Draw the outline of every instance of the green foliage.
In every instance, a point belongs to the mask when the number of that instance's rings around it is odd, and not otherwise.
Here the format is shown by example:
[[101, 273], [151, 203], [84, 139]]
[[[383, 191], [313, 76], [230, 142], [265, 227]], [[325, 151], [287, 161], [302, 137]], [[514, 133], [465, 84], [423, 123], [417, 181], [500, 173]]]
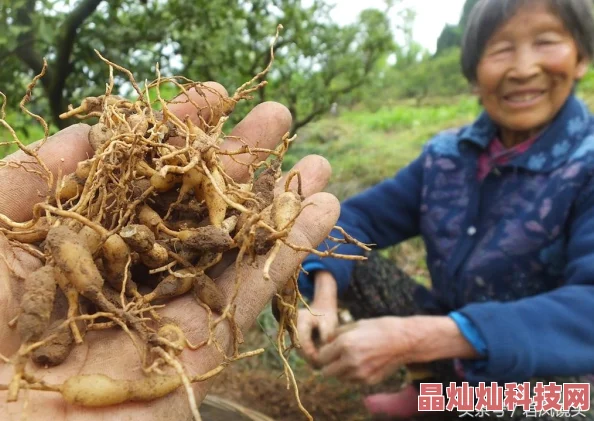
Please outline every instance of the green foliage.
[[579, 81], [578, 86], [578, 91], [587, 93], [590, 92], [594, 92], [594, 70], [591, 66], [590, 68], [584, 77]]
[[[44, 129], [36, 122], [32, 122], [31, 118], [21, 113], [11, 112], [7, 118], [16, 129], [16, 133], [20, 140], [26, 145], [36, 140], [44, 138]], [[18, 150], [17, 145], [13, 143], [8, 145], [7, 141], [13, 141], [8, 132], [4, 127], [0, 127], [0, 159]]]
[[367, 130], [390, 132], [406, 130], [433, 125], [439, 125], [462, 118], [469, 119], [476, 115], [481, 110], [475, 97], [462, 97], [460, 98], [447, 98], [448, 104], [434, 99], [434, 103], [420, 108], [416, 106], [412, 106], [406, 103], [392, 108], [383, 108], [378, 111], [373, 113], [357, 112], [349, 112], [344, 114], [343, 118]]
[[[333, 170], [329, 189], [342, 200], [384, 179], [392, 176], [401, 168], [417, 157], [425, 143], [436, 134], [443, 130], [469, 124], [477, 118], [482, 109], [475, 96], [466, 94], [458, 96], [432, 97], [428, 98], [424, 105], [417, 106], [414, 100], [401, 100], [373, 111], [363, 106], [344, 111], [337, 117], [327, 117], [310, 125], [300, 132], [286, 157], [283, 169], [288, 169], [307, 154], [319, 154], [329, 160]], [[578, 88], [578, 96], [593, 108], [594, 104], [594, 70], [591, 70]]]
[[[277, 345], [278, 323], [273, 316], [270, 304], [258, 315], [257, 322], [262, 334], [261, 341], [257, 346], [264, 348], [265, 351], [257, 357], [263, 365], [270, 369], [282, 371], [284, 367], [283, 361], [280, 357]], [[307, 363], [296, 351], [292, 350], [289, 354], [285, 355], [292, 369], [297, 370], [305, 366]], [[290, 340], [287, 333], [286, 338], [288, 344]]]
[[422, 61], [405, 69], [398, 80], [398, 84], [401, 97], [410, 98], [416, 98], [419, 103], [426, 97], [430, 95], [432, 96], [453, 95], [463, 93], [468, 90], [468, 84], [460, 72], [460, 49], [454, 47], [435, 57], [429, 57]]
[[457, 25], [452, 25], [446, 24], [439, 37], [438, 37], [436, 49], [436, 55], [439, 55], [445, 51], [451, 48], [460, 47], [462, 39], [462, 29]]
[[406, 165], [419, 154], [424, 143], [440, 131], [448, 128], [457, 127], [472, 121], [481, 110], [475, 98], [468, 95], [455, 98], [431, 98], [431, 104], [419, 107], [412, 101], [402, 101], [393, 106], [387, 106], [376, 111], [361, 109], [344, 112], [337, 118], [327, 118], [310, 125], [300, 132], [284, 163], [284, 169], [288, 169], [300, 159], [309, 154], [319, 154], [328, 159], [333, 169], [329, 190], [340, 199], [348, 197], [386, 178], [393, 176], [398, 169]]
[[[70, 104], [79, 103], [83, 97], [102, 94], [108, 75], [108, 67], [95, 54], [95, 48], [109, 60], [131, 70], [139, 81], [154, 80], [157, 62], [164, 76], [180, 74], [199, 81], [215, 80], [227, 88], [230, 93], [266, 67], [270, 58], [270, 44], [279, 23], [284, 26], [276, 47], [276, 63], [268, 77], [269, 85], [257, 94], [256, 102], [274, 100], [289, 106], [295, 120], [294, 130], [315, 119], [346, 93], [365, 84], [376, 65], [394, 49], [392, 25], [385, 14], [377, 10], [364, 10], [354, 24], [344, 27], [332, 23], [329, 16], [329, 6], [325, 0], [314, 0], [304, 7], [299, 0], [271, 0], [241, 1], [215, 0], [190, 2], [178, 0], [160, 1], [116, 0], [108, 2], [99, 0], [66, 1], [62, 0], [20, 0], [0, 5], [0, 22], [9, 29], [0, 34], [0, 88], [8, 95], [11, 108], [15, 108], [32, 76], [40, 72], [44, 56], [48, 61], [47, 73], [41, 82], [45, 101], [37, 104], [40, 113], [54, 124], [53, 130], [71, 123], [62, 121], [57, 117]], [[130, 93], [130, 87], [123, 74], [116, 72], [118, 93]]]
[[394, 69], [405, 69], [413, 65], [414, 65], [428, 55], [424, 48], [417, 42], [413, 38], [413, 28], [416, 15], [413, 11], [404, 9], [400, 14], [402, 22], [400, 30], [401, 30], [401, 35], [404, 40], [402, 44], [396, 46], [394, 58], [395, 62]]
[[465, 4], [464, 4], [460, 19], [457, 25], [452, 25], [446, 24], [443, 29], [439, 37], [437, 42], [436, 55], [440, 55], [445, 51], [453, 47], [461, 47], [463, 34], [466, 27], [469, 16], [473, 8], [479, 0], [466, 0]]
[[457, 95], [469, 93], [469, 84], [463, 76], [460, 67], [460, 51], [459, 47], [453, 47], [436, 56], [425, 55], [421, 58], [405, 67], [393, 66], [377, 76], [364, 91], [360, 93], [358, 99], [364, 103], [366, 107], [375, 111], [383, 107], [394, 105], [395, 101], [411, 98], [416, 100], [418, 106], [428, 97]]

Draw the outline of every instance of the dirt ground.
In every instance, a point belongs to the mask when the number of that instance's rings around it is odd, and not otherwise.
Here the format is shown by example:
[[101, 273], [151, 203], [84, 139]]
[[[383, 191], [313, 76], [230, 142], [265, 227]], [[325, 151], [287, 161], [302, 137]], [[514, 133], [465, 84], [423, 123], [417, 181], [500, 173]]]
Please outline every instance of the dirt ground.
[[[258, 411], [278, 421], [302, 421], [307, 419], [298, 406], [293, 389], [287, 391], [286, 382], [281, 372], [263, 369], [249, 369], [230, 366], [213, 387], [211, 393], [224, 397], [245, 406]], [[303, 369], [299, 374], [298, 381], [301, 401], [303, 405], [315, 420], [332, 421], [365, 421], [370, 420], [362, 404], [359, 388], [322, 379], [320, 375], [311, 372], [308, 376]]]
[[[267, 349], [268, 359], [259, 357], [232, 364], [221, 374], [212, 387], [211, 394], [222, 397], [271, 417], [276, 421], [302, 421], [307, 419], [300, 409], [293, 388], [287, 390], [287, 381], [279, 364], [271, 364], [273, 349]], [[311, 414], [315, 421], [371, 421], [361, 399], [367, 394], [374, 392], [395, 391], [398, 387], [398, 380], [394, 379], [388, 384], [372, 387], [350, 384], [343, 384], [335, 379], [325, 377], [320, 373], [298, 359], [293, 367], [299, 387], [300, 400], [307, 411]], [[249, 349], [256, 349], [264, 343], [262, 330], [256, 325], [245, 339]]]
[[[214, 384], [211, 393], [267, 415], [277, 421], [303, 421], [307, 419], [298, 407], [293, 388], [287, 390], [287, 382], [278, 358], [275, 362], [275, 351], [271, 343], [276, 334], [276, 324], [270, 315], [254, 326], [245, 337], [244, 351], [265, 348], [266, 352], [264, 357], [253, 358], [233, 364], [225, 370]], [[403, 378], [403, 372], [380, 385], [372, 387], [350, 384], [342, 384], [335, 379], [326, 378], [298, 358], [293, 358], [293, 368], [297, 379], [301, 401], [306, 410], [311, 414], [315, 421], [372, 421], [365, 408], [362, 400], [367, 394], [399, 391]], [[424, 249], [418, 241], [409, 241], [391, 249], [391, 255], [402, 269], [417, 278], [428, 280], [427, 269], [418, 263], [424, 259]], [[204, 421], [235, 421], [231, 419], [223, 420], [208, 420]]]

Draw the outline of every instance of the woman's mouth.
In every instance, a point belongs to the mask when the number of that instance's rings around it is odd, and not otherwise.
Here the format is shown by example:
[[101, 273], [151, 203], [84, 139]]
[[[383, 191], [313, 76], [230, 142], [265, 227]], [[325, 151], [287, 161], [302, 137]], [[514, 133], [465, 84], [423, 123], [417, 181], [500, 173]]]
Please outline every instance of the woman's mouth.
[[521, 91], [511, 93], [504, 96], [504, 100], [511, 106], [515, 108], [531, 106], [540, 100], [544, 95], [545, 91], [541, 90], [533, 90], [529, 91]]

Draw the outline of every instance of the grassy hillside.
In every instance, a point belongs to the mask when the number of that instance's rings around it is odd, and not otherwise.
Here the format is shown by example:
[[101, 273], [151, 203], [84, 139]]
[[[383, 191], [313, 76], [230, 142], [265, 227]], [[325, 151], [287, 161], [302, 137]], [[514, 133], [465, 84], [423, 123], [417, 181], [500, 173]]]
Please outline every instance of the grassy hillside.
[[328, 190], [343, 199], [387, 177], [393, 176], [396, 171], [416, 157], [427, 140], [439, 131], [471, 122], [479, 111], [479, 106], [474, 98], [467, 96], [443, 99], [436, 98], [421, 107], [416, 107], [413, 102], [404, 101], [393, 107], [371, 112], [361, 109], [345, 110], [334, 118], [329, 117], [308, 126], [299, 133], [284, 167], [289, 168], [299, 159], [308, 154], [320, 154], [329, 160], [333, 169], [332, 180]]
[[[329, 160], [334, 171], [328, 190], [343, 199], [368, 187], [385, 178], [393, 176], [398, 170], [417, 156], [425, 142], [440, 131], [470, 123], [475, 119], [481, 110], [475, 97], [467, 95], [458, 97], [442, 98], [431, 98], [418, 108], [413, 101], [401, 101], [394, 106], [373, 112], [362, 109], [343, 110], [337, 117], [328, 117], [307, 126], [299, 133], [286, 161], [285, 168], [288, 168], [307, 154], [321, 154]], [[580, 92], [580, 96], [594, 111], [594, 89]]]

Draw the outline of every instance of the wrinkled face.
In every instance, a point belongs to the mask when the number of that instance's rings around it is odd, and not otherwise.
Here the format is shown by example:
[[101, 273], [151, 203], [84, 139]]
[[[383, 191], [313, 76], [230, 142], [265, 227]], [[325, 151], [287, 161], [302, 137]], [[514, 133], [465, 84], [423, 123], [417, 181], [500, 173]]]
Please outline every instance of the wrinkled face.
[[501, 128], [502, 141], [508, 146], [518, 143], [534, 135], [553, 119], [570, 94], [575, 81], [583, 77], [587, 70], [588, 61], [579, 57], [577, 45], [561, 20], [542, 2], [532, 1], [519, 8], [513, 17], [498, 29], [489, 40], [477, 68], [477, 79], [476, 90], [486, 111]]

